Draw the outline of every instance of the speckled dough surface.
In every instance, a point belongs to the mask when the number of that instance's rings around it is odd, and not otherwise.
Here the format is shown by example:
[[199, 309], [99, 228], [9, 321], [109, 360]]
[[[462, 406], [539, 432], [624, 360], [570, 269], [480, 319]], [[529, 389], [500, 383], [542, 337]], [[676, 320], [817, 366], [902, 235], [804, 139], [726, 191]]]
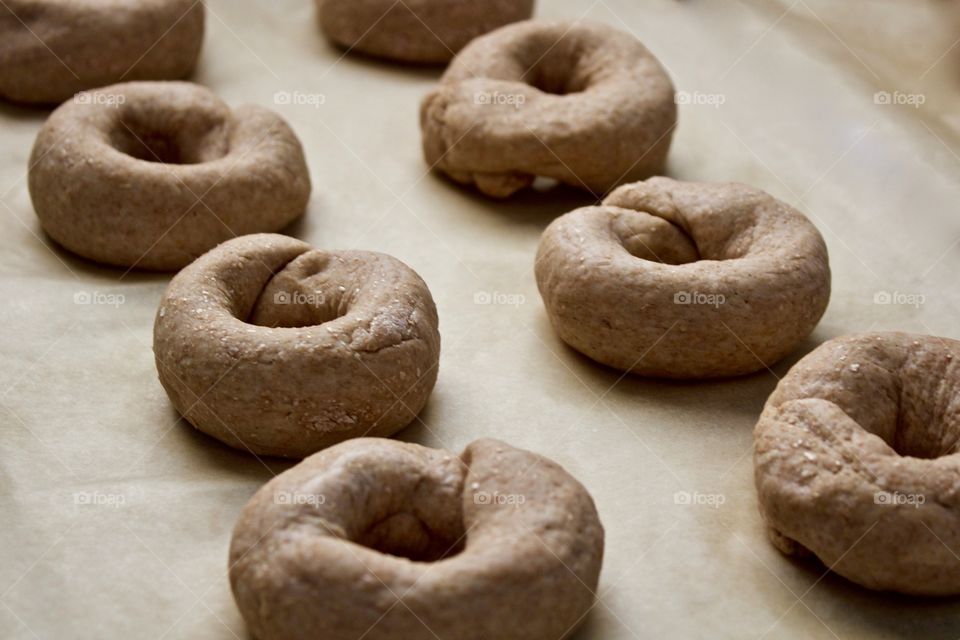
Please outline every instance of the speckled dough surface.
[[64, 247], [84, 257], [107, 264], [154, 270], [177, 270], [221, 242], [246, 233], [278, 231], [304, 213], [312, 187], [300, 141], [281, 117], [263, 107], [247, 105], [232, 109], [206, 88], [185, 82], [139, 82], [110, 86], [86, 94], [85, 99], [68, 101], [55, 110], [40, 130], [30, 159], [29, 184], [32, 203], [46, 233]]
[[504, 27], [473, 41], [454, 59], [437, 86], [421, 104], [422, 143], [426, 162], [459, 183], [474, 184], [487, 195], [504, 198], [531, 184], [536, 176], [547, 177], [601, 194], [620, 184], [662, 173], [676, 120], [673, 84], [656, 58], [633, 35], [600, 23], [531, 20]]
[[446, 63], [472, 39], [506, 24], [531, 17], [534, 7], [534, 0], [403, 0], [317, 0], [321, 29], [330, 40], [349, 49], [375, 56], [413, 63]]
[[139, 0], [135, 3], [116, 0], [5, 0], [0, 11], [0, 97], [27, 103], [60, 103], [80, 91], [124, 81], [145, 80], [170, 80], [184, 78], [193, 70], [201, 49], [204, 32], [204, 4], [196, 0]]
[[631, 373], [668, 378], [702, 378], [745, 374], [769, 366], [793, 350], [814, 328], [826, 308], [830, 293], [830, 274], [826, 247], [820, 233], [804, 215], [756, 188], [734, 183], [697, 183], [655, 178], [616, 189], [599, 206], [580, 208], [557, 219], [545, 230], [537, 254], [535, 270], [539, 290], [554, 328], [567, 344], [597, 361]]
[[354, 436], [389, 436], [411, 422], [426, 402], [436, 380], [440, 346], [436, 308], [425, 282], [405, 264], [385, 254], [359, 251], [322, 251], [284, 235], [260, 234], [241, 237], [222, 244], [178, 273], [161, 299], [154, 326], [154, 352], [160, 380], [177, 410], [194, 426], [236, 448], [259, 454], [301, 457]]
[[230, 577], [234, 596], [252, 634], [260, 640], [357, 640], [495, 640], [562, 640], [584, 620], [592, 606], [602, 562], [604, 533], [592, 499], [583, 486], [554, 462], [495, 440], [475, 440], [459, 457], [449, 452], [383, 439], [357, 439], [320, 452], [266, 484], [243, 509], [235, 528], [230, 550]]
[[952, 550], [960, 546], [960, 342], [946, 338], [892, 332], [847, 335], [825, 343], [794, 366], [769, 398], [755, 431], [755, 477], [761, 510], [775, 545], [786, 554], [814, 554], [835, 572], [868, 588], [926, 595], [960, 594], [960, 561]]

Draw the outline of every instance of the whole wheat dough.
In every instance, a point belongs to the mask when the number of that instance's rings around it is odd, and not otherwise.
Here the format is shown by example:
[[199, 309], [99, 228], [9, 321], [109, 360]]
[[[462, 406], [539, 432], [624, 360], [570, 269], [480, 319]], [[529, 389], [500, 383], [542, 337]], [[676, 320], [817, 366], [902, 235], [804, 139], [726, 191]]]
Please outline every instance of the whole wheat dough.
[[580, 208], [557, 219], [544, 231], [537, 254], [534, 273], [552, 325], [564, 342], [598, 362], [636, 374], [669, 378], [705, 378], [745, 374], [768, 367], [795, 349], [814, 328], [826, 308], [830, 293], [830, 273], [826, 247], [820, 233], [804, 215], [760, 190], [742, 184], [681, 182], [661, 177], [617, 188], [599, 206]]
[[867, 588], [922, 595], [954, 595], [960, 593], [960, 561], [955, 553], [960, 544], [960, 341], [925, 335], [889, 332], [847, 335], [826, 342], [795, 365], [781, 381], [768, 400], [755, 431], [755, 477], [761, 511], [775, 545], [786, 554], [815, 555], [831, 570]]
[[509, 23], [529, 18], [533, 14], [534, 0], [395, 0], [317, 0], [319, 20], [324, 34], [335, 43], [350, 50], [384, 58], [413, 63], [445, 63], [474, 38]]
[[215, 248], [177, 274], [161, 299], [154, 326], [154, 353], [160, 380], [177, 410], [195, 427], [234, 447], [257, 454], [300, 458], [351, 437], [391, 435], [411, 422], [425, 404], [436, 381], [440, 347], [436, 308], [426, 284], [412, 269], [393, 257], [373, 252], [316, 250], [301, 241], [275, 234], [255, 234], [234, 239]]
[[316, 454], [266, 484], [244, 508], [235, 527], [230, 549], [230, 578], [234, 596], [251, 633], [261, 640], [437, 640], [559, 640], [573, 633], [593, 606], [602, 561], [604, 534], [593, 501], [583, 486], [554, 462], [495, 440], [475, 440], [461, 455], [397, 441], [365, 438], [349, 441]]
[[248, 233], [279, 231], [305, 212], [312, 187], [302, 145], [282, 117], [263, 107], [247, 105], [232, 109], [206, 88], [195, 84], [173, 81], [124, 83], [95, 90], [56, 109], [41, 128], [31, 154], [29, 172], [30, 197], [44, 230], [58, 243], [78, 255], [109, 265], [166, 271], [179, 269], [224, 240]]
[[202, 45], [204, 33], [204, 3], [197, 0], [139, 0], [135, 2], [116, 0], [4, 0], [0, 13], [0, 97], [23, 103], [60, 103], [78, 92], [124, 81], [181, 79], [189, 75], [195, 67]]
[[656, 58], [633, 35], [600, 23], [532, 20], [506, 26], [475, 40], [462, 50], [421, 105], [422, 145], [427, 164], [458, 182], [475, 185], [481, 192], [494, 197], [506, 197], [530, 185], [537, 176], [550, 178], [600, 194], [626, 182], [635, 181], [663, 172], [677, 114], [672, 82]]

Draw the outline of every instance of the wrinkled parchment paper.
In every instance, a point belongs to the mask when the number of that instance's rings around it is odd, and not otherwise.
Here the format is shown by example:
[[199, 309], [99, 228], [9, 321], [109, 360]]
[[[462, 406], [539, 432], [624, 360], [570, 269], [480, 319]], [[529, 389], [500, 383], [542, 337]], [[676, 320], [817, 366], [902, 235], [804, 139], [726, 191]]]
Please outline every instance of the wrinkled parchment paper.
[[[321, 39], [308, 0], [209, 0], [207, 39], [196, 81], [210, 86], [231, 104], [256, 101], [286, 116], [305, 145], [315, 189], [307, 216], [289, 232], [321, 248], [360, 248], [387, 252], [407, 262], [426, 279], [438, 303], [444, 342], [439, 383], [421, 419], [398, 437], [458, 451], [479, 436], [495, 436], [558, 460], [592, 491], [607, 530], [607, 551], [598, 602], [577, 640], [645, 638], [958, 638], [960, 609], [956, 600], [920, 600], [868, 592], [824, 572], [822, 565], [789, 561], [767, 544], [756, 507], [752, 481], [751, 430], [766, 397], [799, 354], [759, 374], [731, 381], [684, 384], [624, 378], [566, 349], [550, 329], [535, 287], [531, 265], [540, 232], [553, 217], [591, 200], [571, 190], [527, 194], [506, 202], [490, 201], [427, 173], [419, 151], [418, 103], [440, 70], [405, 68], [342, 54]], [[102, 268], [65, 254], [44, 237], [32, 212], [25, 181], [28, 153], [46, 111], [1, 105], [0, 110], [0, 373], [0, 638], [246, 638], [226, 577], [227, 544], [237, 512], [257, 488], [288, 465], [231, 450], [180, 422], [157, 381], [150, 347], [153, 314], [168, 277]], [[831, 337], [855, 330], [896, 328], [959, 338], [957, 273], [960, 268], [960, 96], [960, 8], [948, 0], [879, 1], [875, 0], [539, 0], [539, 16], [597, 19], [632, 31], [662, 59], [680, 91], [680, 121], [668, 173], [683, 180], [740, 180], [768, 190], [811, 216], [828, 242], [834, 276], [831, 307], [802, 352]]]

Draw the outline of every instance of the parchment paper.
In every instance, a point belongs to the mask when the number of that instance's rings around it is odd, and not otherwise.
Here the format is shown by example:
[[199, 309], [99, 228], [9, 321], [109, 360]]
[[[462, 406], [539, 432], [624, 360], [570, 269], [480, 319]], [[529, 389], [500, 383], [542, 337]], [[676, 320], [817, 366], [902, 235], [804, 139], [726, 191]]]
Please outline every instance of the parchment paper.
[[[607, 529], [607, 550], [598, 603], [576, 639], [679, 638], [957, 638], [960, 634], [959, 601], [911, 599], [865, 591], [813, 564], [788, 561], [767, 543], [756, 508], [751, 459], [752, 427], [767, 395], [795, 359], [825, 339], [859, 329], [900, 329], [960, 338], [956, 276], [960, 263], [960, 156], [958, 9], [947, 0], [712, 0], [539, 0], [538, 16], [597, 19], [635, 32], [668, 66], [683, 100], [668, 174], [684, 180], [739, 180], [765, 189], [811, 215], [828, 242], [834, 276], [831, 306], [815, 334], [796, 356], [756, 375], [730, 381], [681, 384], [622, 377], [566, 349], [549, 327], [531, 270], [540, 231], [554, 217], [591, 200], [571, 190], [530, 193], [506, 202], [490, 201], [427, 173], [419, 149], [418, 102], [441, 71], [401, 67], [341, 54], [321, 38], [308, 0], [209, 0], [207, 40], [196, 79], [233, 104], [257, 101], [287, 117], [305, 145], [315, 189], [307, 217], [288, 232], [322, 248], [360, 248], [387, 252], [407, 262], [426, 279], [438, 304], [444, 343], [439, 381], [425, 413], [399, 438], [458, 451], [475, 437], [494, 436], [557, 459], [592, 491]], [[3, 105], [0, 109], [0, 304], [2, 347], [0, 366], [0, 638], [246, 638], [226, 580], [227, 545], [236, 514], [257, 488], [288, 464], [230, 450], [179, 421], [156, 378], [151, 349], [152, 316], [168, 277], [102, 268], [65, 254], [43, 236], [31, 208], [25, 180], [28, 153], [46, 112]]]

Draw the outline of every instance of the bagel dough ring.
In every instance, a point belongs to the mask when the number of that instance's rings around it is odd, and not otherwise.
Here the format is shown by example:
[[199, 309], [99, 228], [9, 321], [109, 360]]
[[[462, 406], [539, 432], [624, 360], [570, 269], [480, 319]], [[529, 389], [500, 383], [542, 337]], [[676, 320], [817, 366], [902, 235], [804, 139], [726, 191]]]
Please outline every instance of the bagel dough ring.
[[136, 2], [93, 0], [5, 0], [0, 16], [0, 97], [23, 103], [60, 103], [81, 91], [125, 81], [144, 80], [172, 80], [186, 77], [194, 70], [201, 48], [204, 34], [204, 4], [195, 0], [140, 0]]
[[330, 40], [343, 47], [373, 56], [405, 62], [433, 64], [447, 62], [470, 41], [476, 37], [510, 23], [531, 18], [535, 0], [405, 0], [399, 3], [394, 0], [317, 0], [321, 29]]
[[604, 534], [594, 503], [586, 489], [555, 462], [491, 439], [475, 440], [461, 455], [391, 440], [364, 438], [346, 442], [316, 454], [270, 481], [246, 504], [235, 527], [230, 549], [230, 579], [234, 597], [252, 635], [260, 640], [437, 640], [559, 640], [570, 635], [592, 607], [602, 562]]
[[755, 430], [755, 477], [761, 511], [774, 544], [785, 554], [816, 555], [829, 569], [867, 588], [921, 595], [954, 595], [960, 593], [960, 562], [952, 550], [960, 548], [960, 348], [960, 342], [932, 336], [889, 332], [847, 335], [826, 342], [796, 364], [782, 380], [768, 400]]
[[820, 233], [804, 215], [756, 188], [734, 183], [694, 183], [655, 178], [618, 188], [598, 206], [579, 208], [553, 221], [542, 235], [535, 266], [536, 281], [552, 324], [564, 342], [598, 362], [635, 374], [669, 378], [705, 378], [745, 374], [767, 367], [791, 352], [814, 328], [828, 305], [831, 280], [826, 247]]
[[260, 106], [246, 105], [232, 110], [205, 87], [184, 82], [139, 82], [112, 86], [90, 92], [93, 99], [83, 103], [68, 101], [55, 110], [40, 130], [30, 159], [29, 186], [34, 207], [46, 233], [69, 251], [105, 264], [154, 270], [176, 270], [227, 239], [248, 233], [278, 231], [304, 213], [312, 190], [303, 150], [295, 134], [280, 116]]
[[633, 35], [599, 23], [532, 20], [510, 25], [474, 40], [458, 55], [420, 107], [423, 150], [427, 163], [462, 184], [472, 184], [489, 196], [506, 197], [532, 184], [537, 175], [603, 194], [621, 183], [639, 180], [663, 171], [677, 117], [673, 84], [658, 61]]
[[229, 445], [258, 454], [300, 458], [345, 439], [366, 435], [389, 436], [410, 423], [424, 406], [436, 381], [440, 346], [436, 308], [426, 284], [412, 269], [393, 257], [374, 252], [314, 250], [306, 243], [281, 235], [259, 234], [236, 238], [213, 249], [174, 277], [162, 298], [154, 325], [154, 349], [159, 378], [176, 409], [195, 427]]

